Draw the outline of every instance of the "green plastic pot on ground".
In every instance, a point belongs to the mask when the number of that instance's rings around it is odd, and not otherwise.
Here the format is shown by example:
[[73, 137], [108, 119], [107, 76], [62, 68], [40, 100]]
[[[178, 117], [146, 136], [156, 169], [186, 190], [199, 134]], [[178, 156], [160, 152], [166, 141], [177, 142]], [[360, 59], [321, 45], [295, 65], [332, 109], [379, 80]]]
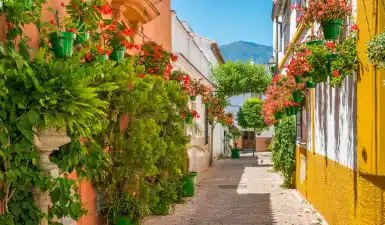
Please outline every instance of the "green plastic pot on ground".
[[306, 88], [315, 88], [316, 86], [316, 84], [312, 81], [308, 81], [310, 80], [306, 81]]
[[192, 124], [192, 119], [193, 121], [192, 115], [188, 115], [185, 120], [186, 122], [186, 124]]
[[139, 225], [139, 222], [137, 221], [133, 221], [126, 216], [119, 216], [116, 221], [116, 224], [114, 225]]
[[124, 59], [125, 55], [126, 47], [124, 46], [118, 45], [120, 46], [115, 46], [111, 54], [110, 53], [110, 58], [115, 61], [120, 61]]
[[321, 22], [321, 24], [323, 28], [324, 38], [327, 40], [335, 40], [339, 38], [340, 37], [341, 29], [343, 22], [343, 20], [341, 19], [329, 19], [331, 20], [326, 20]]
[[234, 148], [236, 149], [232, 149], [231, 152], [231, 157], [234, 158], [240, 158], [240, 149]]
[[300, 92], [293, 92], [292, 95], [294, 101], [300, 103], [302, 102], [302, 96]]
[[274, 114], [275, 118], [275, 120], [279, 120], [282, 119], [283, 115], [282, 112], [278, 112]]
[[183, 187], [184, 197], [191, 197], [195, 196], [195, 187], [196, 177], [198, 173], [196, 172], [186, 172], [182, 177], [183, 183]]
[[307, 47], [308, 46], [317, 45], [323, 45], [323, 41], [321, 40], [312, 40], [314, 41], [310, 41], [306, 42]]
[[205, 103], [205, 108], [209, 108], [211, 105], [211, 103]]
[[57, 57], [61, 58], [66, 57], [71, 57], [73, 52], [73, 48], [74, 42], [76, 38], [76, 34], [72, 32], [62, 32], [56, 33], [58, 32], [54, 32], [49, 34], [50, 41], [52, 46], [52, 48], [56, 56]]
[[196, 99], [196, 96], [190, 96], [190, 100], [193, 101], [197, 100]]

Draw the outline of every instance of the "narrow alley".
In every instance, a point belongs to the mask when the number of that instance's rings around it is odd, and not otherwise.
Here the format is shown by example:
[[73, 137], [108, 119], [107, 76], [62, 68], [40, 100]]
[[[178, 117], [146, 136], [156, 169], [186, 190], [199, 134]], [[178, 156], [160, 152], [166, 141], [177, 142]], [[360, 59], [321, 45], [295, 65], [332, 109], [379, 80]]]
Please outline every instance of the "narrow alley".
[[186, 200], [186, 204], [176, 205], [175, 210], [171, 215], [163, 216], [153, 216], [148, 218], [144, 223], [146, 225], [168, 225], [173, 224], [196, 225], [204, 225], [209, 224], [216, 225], [225, 224], [254, 225], [259, 224], [263, 225], [276, 224], [304, 225], [317, 224], [317, 217], [306, 203], [302, 202], [298, 196], [295, 189], [284, 189], [280, 187], [282, 180], [279, 174], [271, 172], [271, 168], [270, 153], [257, 153], [256, 158], [252, 158], [252, 154], [243, 154], [240, 159], [230, 159], [228, 158], [217, 161], [215, 166], [199, 175], [197, 181], [197, 190], [196, 197]]

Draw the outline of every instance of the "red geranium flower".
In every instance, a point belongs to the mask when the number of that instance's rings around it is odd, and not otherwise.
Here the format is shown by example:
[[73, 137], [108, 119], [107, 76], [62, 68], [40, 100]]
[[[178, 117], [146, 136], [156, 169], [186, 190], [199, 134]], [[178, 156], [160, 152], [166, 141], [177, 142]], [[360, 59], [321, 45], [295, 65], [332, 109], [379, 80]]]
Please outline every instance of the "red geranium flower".
[[340, 75], [338, 71], [334, 70], [333, 72], [333, 76], [336, 77], [338, 77]]
[[352, 26], [351, 24], [351, 31], [354, 31], [352, 32], [359, 30], [359, 28], [357, 24], [353, 24]]
[[126, 29], [122, 31], [122, 34], [125, 36], [131, 36], [135, 35], [135, 32], [133, 30], [129, 29]]
[[102, 13], [100, 14], [107, 15], [112, 14], [112, 9], [108, 3], [106, 3], [98, 10]]

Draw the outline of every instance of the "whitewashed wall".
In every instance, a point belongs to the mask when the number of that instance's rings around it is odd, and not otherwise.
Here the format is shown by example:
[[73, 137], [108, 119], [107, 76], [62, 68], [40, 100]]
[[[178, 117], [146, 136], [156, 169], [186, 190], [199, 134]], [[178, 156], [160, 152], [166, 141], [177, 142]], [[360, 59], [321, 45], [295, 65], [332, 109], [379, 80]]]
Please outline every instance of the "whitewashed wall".
[[[179, 69], [187, 73], [193, 79], [199, 79], [203, 78], [202, 82], [207, 85], [212, 85], [209, 80], [211, 73], [211, 69], [213, 65], [218, 63], [210, 48], [207, 48], [207, 44], [205, 40], [200, 40], [199, 36], [195, 35], [187, 22], [181, 22], [174, 11], [172, 14], [172, 51], [179, 56], [178, 61], [174, 63], [174, 69]], [[209, 145], [204, 143], [204, 128], [205, 108], [201, 96], [197, 96], [197, 98], [194, 102], [196, 106], [196, 111], [200, 114], [200, 118], [195, 121], [200, 127], [203, 133], [191, 133], [191, 131], [187, 131], [187, 133], [192, 135], [191, 145], [197, 145], [206, 150], [205, 151], [201, 151], [196, 148], [189, 149], [190, 167], [190, 171], [196, 171], [200, 172], [208, 167], [210, 155], [209, 154]], [[224, 134], [224, 129], [221, 125], [217, 125], [214, 130], [213, 149], [214, 158], [218, 158], [223, 154], [224, 148], [223, 144]], [[209, 133], [211, 129], [209, 125]], [[192, 103], [190, 101], [190, 108]]]
[[[308, 122], [307, 143], [306, 143], [308, 150], [311, 150], [349, 168], [356, 169], [356, 156], [357, 152], [356, 147], [356, 86], [357, 79], [355, 74], [346, 78], [341, 88], [337, 87], [333, 88], [328, 84], [317, 85], [314, 91], [314, 98], [312, 101], [314, 105], [314, 134], [315, 140], [312, 139], [312, 131], [311, 124], [312, 118], [311, 112], [307, 114]], [[296, 12], [294, 10], [291, 15], [291, 24], [290, 37], [293, 38], [297, 30], [296, 23]], [[304, 42], [309, 31], [304, 31], [301, 35], [298, 42]], [[283, 59], [283, 52], [279, 52], [279, 60]], [[274, 26], [274, 38], [280, 37], [275, 32], [275, 23]], [[353, 1], [354, 12], [356, 8], [356, 1]], [[285, 63], [289, 62], [290, 58], [289, 56]], [[316, 33], [320, 26], [316, 26]], [[314, 142], [315, 149], [312, 148]], [[281, 22], [282, 17], [278, 18]], [[275, 38], [273, 42], [275, 46]], [[283, 39], [281, 45], [283, 46]]]

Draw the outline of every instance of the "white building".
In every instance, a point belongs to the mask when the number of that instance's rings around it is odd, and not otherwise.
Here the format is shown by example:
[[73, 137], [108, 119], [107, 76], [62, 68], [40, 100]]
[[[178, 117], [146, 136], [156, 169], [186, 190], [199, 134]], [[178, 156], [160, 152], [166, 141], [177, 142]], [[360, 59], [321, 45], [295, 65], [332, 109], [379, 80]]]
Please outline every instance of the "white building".
[[[175, 11], [172, 11], [172, 52], [178, 56], [178, 60], [174, 64], [174, 69], [181, 70], [188, 74], [191, 79], [202, 79], [203, 84], [213, 87], [212, 83], [210, 80], [212, 69], [216, 64], [224, 62], [223, 58], [215, 41], [210, 40], [199, 36], [194, 33], [188, 23], [180, 21]], [[190, 107], [198, 112], [200, 117], [194, 121], [202, 132], [198, 132], [194, 129], [186, 131], [192, 136], [191, 146], [199, 146], [199, 148], [194, 147], [189, 150], [190, 164], [189, 170], [199, 172], [206, 169], [209, 165], [210, 153], [209, 149], [210, 133], [211, 129], [207, 117], [207, 110], [202, 102], [202, 96], [197, 96], [196, 100], [190, 103]], [[215, 128], [213, 142], [213, 150], [214, 158], [216, 159], [223, 155], [225, 150], [224, 141], [224, 134], [225, 130], [219, 123]]]

